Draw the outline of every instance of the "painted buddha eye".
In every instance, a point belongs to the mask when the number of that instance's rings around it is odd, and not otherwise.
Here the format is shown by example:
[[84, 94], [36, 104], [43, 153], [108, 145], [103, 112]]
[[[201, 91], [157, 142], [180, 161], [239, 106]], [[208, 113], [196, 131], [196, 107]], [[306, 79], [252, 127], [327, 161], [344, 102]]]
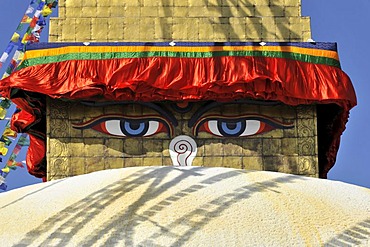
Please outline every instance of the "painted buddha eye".
[[151, 136], [159, 132], [163, 128], [163, 124], [157, 121], [143, 120], [131, 120], [108, 120], [104, 122], [94, 126], [92, 129], [103, 132], [110, 135], [126, 137], [144, 137]]
[[103, 115], [86, 122], [79, 124], [73, 124], [73, 127], [77, 129], [93, 129], [100, 132], [110, 135], [118, 137], [149, 137], [159, 133], [166, 133], [171, 136], [173, 131], [170, 126], [167, 120], [158, 116], [145, 116], [135, 117], [119, 115]]
[[285, 129], [295, 127], [291, 124], [285, 124], [276, 120], [264, 116], [254, 115], [246, 115], [244, 116], [231, 117], [219, 116], [206, 116], [200, 119], [195, 125], [193, 129], [194, 135], [198, 135], [199, 132], [206, 132], [219, 137], [242, 137], [255, 135], [260, 134], [276, 129]]
[[217, 136], [228, 136], [232, 137], [247, 136], [254, 135], [262, 132], [267, 126], [263, 122], [256, 120], [208, 120], [204, 125], [205, 129], [211, 133]]

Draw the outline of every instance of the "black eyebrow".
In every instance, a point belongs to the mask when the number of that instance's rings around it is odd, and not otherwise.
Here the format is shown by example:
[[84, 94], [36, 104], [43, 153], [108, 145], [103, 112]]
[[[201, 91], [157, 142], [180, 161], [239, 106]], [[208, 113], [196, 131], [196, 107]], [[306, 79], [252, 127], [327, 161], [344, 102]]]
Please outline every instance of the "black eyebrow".
[[245, 103], [243, 104], [261, 105], [272, 106], [281, 104], [280, 102], [272, 101], [260, 101], [256, 100], [242, 99], [243, 100], [238, 100], [230, 102], [219, 102], [211, 101], [206, 103], [202, 106], [198, 108], [198, 109], [192, 116], [188, 122], [188, 127], [192, 128], [194, 125], [199, 119], [203, 114], [216, 107], [218, 107], [222, 105], [233, 104], [240, 104]]
[[177, 120], [171, 112], [167, 109], [155, 103], [149, 102], [129, 101], [116, 101], [118, 102], [112, 101], [105, 102], [85, 101], [81, 101], [81, 104], [88, 106], [97, 107], [101, 107], [115, 105], [122, 105], [135, 104], [147, 107], [157, 112], [169, 120], [174, 126], [178, 126], [178, 122]]

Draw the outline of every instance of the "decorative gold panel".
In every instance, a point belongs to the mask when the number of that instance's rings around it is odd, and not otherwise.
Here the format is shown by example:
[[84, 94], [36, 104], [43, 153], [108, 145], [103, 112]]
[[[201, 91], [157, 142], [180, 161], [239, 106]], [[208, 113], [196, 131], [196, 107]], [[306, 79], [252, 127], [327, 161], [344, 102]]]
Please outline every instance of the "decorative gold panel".
[[[240, 116], [244, 114], [261, 114], [282, 122], [294, 124], [292, 129], [276, 129], [266, 133], [247, 137], [217, 137], [203, 131], [194, 137], [192, 128], [188, 126], [188, 121], [197, 109], [201, 108], [204, 102], [195, 103], [191, 111], [181, 114], [173, 110], [170, 111], [178, 121], [178, 125], [174, 130], [173, 136], [164, 133], [160, 133], [148, 138], [120, 138], [101, 133], [91, 129], [77, 130], [71, 126], [76, 123], [87, 121], [97, 116], [105, 114], [122, 114], [130, 116], [151, 115], [158, 115], [158, 113], [144, 106], [136, 105], [116, 105], [101, 107], [89, 107], [76, 103], [70, 103], [57, 100], [49, 100], [49, 107], [57, 108], [48, 110], [49, 114], [48, 119], [49, 123], [55, 125], [48, 134], [48, 173], [50, 178], [55, 177], [76, 175], [92, 171], [122, 167], [156, 165], [172, 165], [169, 149], [169, 144], [174, 137], [181, 135], [191, 136], [196, 142], [198, 151], [192, 165], [203, 166], [221, 166], [248, 169], [267, 170], [317, 176], [318, 166], [317, 151], [316, 115], [314, 106], [306, 106], [294, 107], [283, 105], [269, 106], [244, 104], [236, 105], [223, 105], [209, 110], [210, 113], [228, 116]], [[160, 106], [167, 109], [171, 109], [170, 103], [161, 103]], [[63, 109], [68, 109], [67, 115]]]

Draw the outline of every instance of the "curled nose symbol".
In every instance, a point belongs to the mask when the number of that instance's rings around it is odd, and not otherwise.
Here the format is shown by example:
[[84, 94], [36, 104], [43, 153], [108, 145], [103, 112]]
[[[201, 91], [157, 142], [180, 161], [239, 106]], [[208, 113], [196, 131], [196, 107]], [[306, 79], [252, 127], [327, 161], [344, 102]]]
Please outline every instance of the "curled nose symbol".
[[190, 137], [185, 135], [181, 135], [174, 138], [170, 143], [169, 147], [171, 159], [174, 166], [191, 166], [197, 152], [197, 145], [195, 141]]

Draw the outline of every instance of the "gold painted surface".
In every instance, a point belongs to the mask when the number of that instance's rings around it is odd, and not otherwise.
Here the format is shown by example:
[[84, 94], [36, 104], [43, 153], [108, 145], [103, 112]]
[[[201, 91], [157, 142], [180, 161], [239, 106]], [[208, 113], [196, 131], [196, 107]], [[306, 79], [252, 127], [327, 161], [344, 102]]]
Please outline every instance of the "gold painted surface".
[[59, 17], [51, 19], [50, 30], [50, 40], [54, 42], [69, 41], [83, 42], [88, 41], [169, 41], [173, 40], [182, 41], [204, 42], [209, 41], [306, 41], [310, 36], [310, 18], [301, 16], [301, 0], [291, 0], [281, 1], [277, 0], [265, 1], [248, 0], [244, 1], [231, 0], [227, 1], [202, 1], [196, 0], [166, 1], [148, 0], [122, 1], [110, 0], [80, 1], [66, 0], [59, 2]]
[[[198, 108], [202, 106], [203, 102], [195, 103], [191, 111], [184, 114], [177, 113], [171, 110], [178, 122], [178, 126], [174, 129], [174, 136], [170, 138], [167, 134], [162, 133], [146, 138], [117, 138], [90, 129], [78, 130], [72, 127], [73, 123], [84, 122], [103, 114], [122, 114], [130, 116], [147, 115], [154, 115], [159, 116], [159, 114], [151, 109], [140, 105], [117, 105], [102, 107], [89, 107], [76, 103], [69, 103], [57, 100], [49, 100], [48, 121], [54, 125], [48, 135], [48, 171], [49, 177], [78, 175], [98, 170], [119, 167], [172, 165], [169, 150], [170, 140], [179, 135], [187, 135], [196, 140], [198, 151], [193, 166], [219, 166], [248, 169], [276, 171], [311, 176], [318, 176], [316, 119], [315, 106], [308, 106], [292, 107], [283, 105], [271, 106], [262, 106], [245, 104], [235, 105], [224, 105], [211, 109], [209, 113], [230, 116], [236, 116], [246, 114], [261, 114], [286, 123], [294, 123], [294, 128], [286, 130], [276, 129], [267, 133], [243, 138], [220, 138], [207, 133], [200, 132], [197, 136], [193, 136], [193, 130], [188, 127], [188, 121]], [[69, 170], [64, 169], [68, 162], [73, 164]], [[171, 109], [168, 103], [164, 103], [160, 106]]]

